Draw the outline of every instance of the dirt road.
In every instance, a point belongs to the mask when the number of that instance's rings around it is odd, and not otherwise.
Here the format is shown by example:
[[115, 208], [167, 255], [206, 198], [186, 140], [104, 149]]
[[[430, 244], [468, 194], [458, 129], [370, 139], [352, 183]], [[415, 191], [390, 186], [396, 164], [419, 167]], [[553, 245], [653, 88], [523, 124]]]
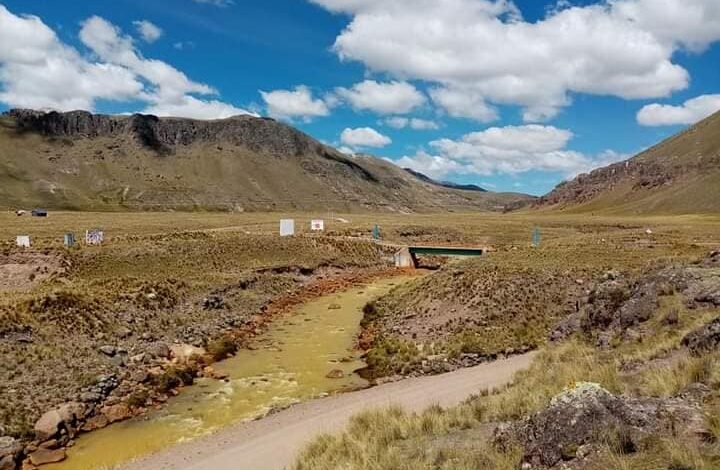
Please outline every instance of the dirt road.
[[364, 390], [306, 402], [257, 421], [237, 425], [201, 439], [175, 446], [160, 453], [127, 465], [121, 470], [281, 470], [291, 465], [301, 449], [314, 437], [322, 433], [340, 431], [353, 415], [364, 410], [391, 405], [399, 405], [410, 411], [419, 411], [432, 405], [450, 406], [458, 403], [483, 389], [496, 387], [508, 383], [516, 371], [527, 368], [536, 353], [530, 353], [437, 376], [409, 379]]

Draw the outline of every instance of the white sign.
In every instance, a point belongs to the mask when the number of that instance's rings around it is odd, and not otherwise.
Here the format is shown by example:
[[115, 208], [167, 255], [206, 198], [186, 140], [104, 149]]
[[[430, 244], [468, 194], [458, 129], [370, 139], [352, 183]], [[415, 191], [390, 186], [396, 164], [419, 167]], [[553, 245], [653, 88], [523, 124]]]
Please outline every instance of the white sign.
[[86, 230], [85, 241], [87, 245], [99, 245], [103, 243], [104, 239], [104, 232], [99, 229], [95, 229], [91, 230]]
[[294, 219], [280, 219], [280, 236], [284, 237], [285, 236], [290, 236], [294, 235], [295, 231], [294, 224], [295, 226]]
[[324, 231], [324, 220], [318, 219], [311, 221], [311, 230], [314, 231]]
[[30, 236], [24, 235], [20, 236], [17, 236], [16, 241], [16, 245], [19, 247], [29, 248], [31, 245], [31, 241]]

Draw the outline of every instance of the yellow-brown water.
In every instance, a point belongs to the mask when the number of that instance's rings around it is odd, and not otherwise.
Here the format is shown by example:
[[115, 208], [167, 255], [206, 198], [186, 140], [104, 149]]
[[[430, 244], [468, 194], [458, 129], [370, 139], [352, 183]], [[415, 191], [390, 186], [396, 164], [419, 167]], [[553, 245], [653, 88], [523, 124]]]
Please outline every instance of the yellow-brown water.
[[[161, 410], [152, 412], [145, 418], [124, 422], [81, 436], [70, 450], [66, 461], [46, 468], [54, 470], [92, 470], [108, 468], [157, 451], [176, 443], [199, 437], [240, 421], [255, 419], [275, 407], [281, 407], [344, 389], [365, 386], [365, 381], [352, 372], [365, 365], [352, 351], [365, 303], [386, 293], [399, 283], [406, 282], [411, 278], [386, 279], [307, 303], [290, 316], [276, 320], [268, 332], [259, 339], [255, 350], [242, 350], [235, 357], [215, 365], [215, 369], [229, 374], [229, 381], [225, 382], [207, 379], [201, 379], [174, 398]], [[346, 375], [341, 379], [330, 379], [325, 376], [333, 369], [341, 369]]]

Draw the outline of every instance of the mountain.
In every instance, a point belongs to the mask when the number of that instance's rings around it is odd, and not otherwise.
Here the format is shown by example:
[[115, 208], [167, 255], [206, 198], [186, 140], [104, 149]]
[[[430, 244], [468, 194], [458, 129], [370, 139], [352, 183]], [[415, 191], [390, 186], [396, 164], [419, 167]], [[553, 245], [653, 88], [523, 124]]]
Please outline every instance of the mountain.
[[447, 210], [499, 210], [533, 201], [530, 195], [487, 193], [445, 187], [422, 181], [391, 163], [375, 157], [349, 157], [289, 126], [264, 117], [238, 116], [221, 120], [204, 121], [143, 115], [121, 116], [98, 115], [80, 111], [66, 113], [13, 110], [0, 116], [0, 205], [14, 208], [39, 206], [55, 209], [107, 210], [186, 209], [231, 210], [333, 210], [340, 211], [379, 210], [405, 212], [427, 212]]
[[459, 184], [451, 182], [441, 181], [437, 181], [420, 172], [413, 170], [409, 168], [404, 168], [404, 170], [422, 181], [433, 185], [451, 189], [457, 189], [471, 191], [484, 192], [488, 192], [485, 189], [473, 184]]
[[536, 201], [535, 206], [554, 208], [575, 212], [601, 212], [623, 214], [657, 214], [720, 213], [720, 112], [676, 135], [628, 160], [595, 170], [559, 185], [551, 192]]

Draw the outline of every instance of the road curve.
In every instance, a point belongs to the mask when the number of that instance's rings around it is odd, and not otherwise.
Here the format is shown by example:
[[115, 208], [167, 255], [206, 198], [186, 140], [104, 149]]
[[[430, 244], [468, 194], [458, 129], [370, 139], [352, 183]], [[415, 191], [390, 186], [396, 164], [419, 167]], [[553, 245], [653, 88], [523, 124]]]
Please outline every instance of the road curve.
[[180, 444], [148, 457], [128, 464], [119, 470], [281, 470], [291, 465], [302, 448], [315, 437], [322, 433], [341, 431], [353, 415], [368, 409], [398, 405], [409, 411], [420, 411], [434, 404], [449, 406], [459, 403], [472, 394], [508, 383], [516, 372], [529, 366], [536, 353], [529, 353], [436, 376], [408, 379], [363, 390], [310, 401], [292, 407], [260, 420], [238, 424], [197, 440]]

